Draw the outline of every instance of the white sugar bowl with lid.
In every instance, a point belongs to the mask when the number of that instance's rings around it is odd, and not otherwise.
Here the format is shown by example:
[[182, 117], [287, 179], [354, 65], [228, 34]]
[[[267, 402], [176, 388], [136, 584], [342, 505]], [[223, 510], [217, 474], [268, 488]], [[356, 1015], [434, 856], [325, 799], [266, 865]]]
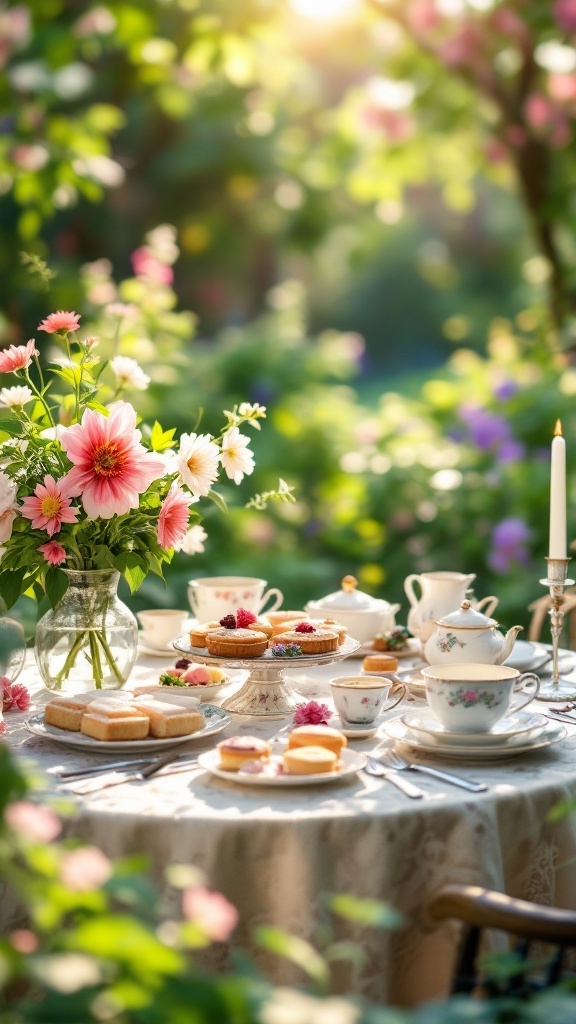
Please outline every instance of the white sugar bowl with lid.
[[362, 643], [369, 641], [379, 632], [392, 630], [395, 626], [395, 615], [401, 606], [397, 604], [390, 604], [382, 599], [377, 599], [357, 589], [356, 577], [348, 575], [342, 579], [342, 589], [329, 595], [318, 601], [311, 601], [306, 604], [305, 611], [312, 619], [329, 618], [339, 622], [346, 627], [350, 636]]
[[478, 663], [500, 665], [511, 655], [517, 635], [524, 627], [515, 625], [504, 635], [496, 629], [497, 622], [472, 607], [470, 601], [464, 600], [459, 609], [444, 616], [435, 622], [437, 628], [424, 645], [424, 656], [430, 664]]

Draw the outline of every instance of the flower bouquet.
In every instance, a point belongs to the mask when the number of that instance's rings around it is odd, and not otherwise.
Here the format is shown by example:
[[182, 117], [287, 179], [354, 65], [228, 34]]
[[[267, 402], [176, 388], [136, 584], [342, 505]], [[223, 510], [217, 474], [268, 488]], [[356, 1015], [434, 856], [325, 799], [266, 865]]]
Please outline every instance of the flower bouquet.
[[[63, 349], [62, 359], [53, 364], [45, 381], [35, 340], [0, 351], [0, 373], [13, 373], [19, 384], [0, 390], [0, 403], [7, 413], [0, 421], [0, 431], [8, 438], [0, 445], [0, 594], [9, 608], [22, 593], [48, 598], [52, 609], [37, 624], [36, 657], [43, 680], [50, 689], [118, 687], [127, 679], [137, 654], [137, 626], [133, 614], [116, 598], [116, 587], [121, 573], [135, 592], [150, 570], [161, 577], [175, 550], [194, 551], [205, 537], [194, 505], [204, 497], [225, 508], [222, 497], [212, 489], [221, 469], [237, 484], [255, 468], [248, 437], [238, 429], [244, 422], [259, 428], [265, 407], [245, 403], [224, 414], [226, 422], [220, 436], [185, 432], [176, 443], [174, 429], [165, 430], [159, 423], [139, 428], [135, 408], [121, 397], [126, 388], [145, 388], [149, 380], [134, 359], [117, 355], [108, 363], [99, 359], [96, 338], [79, 339], [80, 317], [74, 311], [50, 313], [37, 329], [52, 335]], [[105, 384], [111, 371], [114, 385]]]

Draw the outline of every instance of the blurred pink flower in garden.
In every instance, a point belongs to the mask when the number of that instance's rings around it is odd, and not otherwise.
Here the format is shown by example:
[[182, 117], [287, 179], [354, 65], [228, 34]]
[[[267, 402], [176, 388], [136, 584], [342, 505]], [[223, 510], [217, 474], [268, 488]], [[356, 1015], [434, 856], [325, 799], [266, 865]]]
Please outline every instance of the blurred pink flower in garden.
[[18, 952], [22, 954], [29, 954], [35, 952], [38, 948], [39, 943], [36, 935], [31, 931], [27, 929], [17, 929], [9, 933], [8, 938], [11, 946]]
[[8, 827], [17, 833], [23, 838], [30, 841], [42, 843], [49, 843], [57, 837], [61, 830], [61, 823], [58, 817], [48, 808], [33, 803], [29, 801], [17, 801], [8, 806], [5, 813], [5, 819]]
[[212, 941], [227, 942], [238, 922], [238, 913], [236, 909], [222, 894], [214, 892], [202, 887], [193, 886], [186, 889], [183, 894], [183, 913], [186, 918], [198, 926]]
[[117, 387], [130, 387], [136, 390], [145, 390], [150, 382], [150, 378], [144, 371], [137, 361], [132, 358], [118, 355], [111, 359], [110, 364], [111, 368], [115, 375]]
[[6, 349], [0, 350], [0, 373], [6, 373], [28, 368], [32, 361], [33, 357], [39, 354], [36, 348], [34, 339], [30, 339], [25, 346], [17, 346], [11, 345]]
[[136, 428], [136, 412], [129, 403], [117, 402], [111, 407], [109, 417], [93, 409], [85, 409], [81, 422], [66, 429], [62, 436], [62, 445], [74, 467], [62, 478], [61, 485], [71, 497], [80, 495], [87, 517], [109, 519], [115, 514], [122, 515], [139, 506], [139, 495], [145, 491], [152, 482], [165, 474], [164, 462], [156, 454], [149, 452], [140, 444], [141, 434]]
[[532, 94], [526, 102], [525, 109], [526, 119], [531, 126], [536, 129], [545, 128], [549, 126], [555, 115], [556, 108], [552, 102], [541, 94]]
[[131, 259], [133, 268], [136, 276], [148, 278], [158, 284], [165, 285], [171, 285], [174, 276], [172, 267], [160, 261], [147, 246], [141, 246], [132, 253]]
[[528, 543], [531, 538], [531, 532], [524, 520], [518, 517], [509, 517], [496, 524], [492, 532], [491, 539], [491, 549], [488, 556], [488, 564], [493, 571], [499, 574], [506, 574], [513, 564], [527, 565], [529, 560]]
[[552, 99], [563, 103], [570, 102], [576, 99], [576, 74], [551, 73], [548, 78], [548, 91]]
[[410, 27], [416, 34], [425, 34], [437, 28], [442, 22], [442, 16], [436, 4], [435, 0], [412, 0], [407, 9], [407, 19]]
[[100, 888], [110, 877], [112, 873], [112, 864], [101, 850], [93, 846], [86, 846], [75, 850], [65, 853], [62, 859], [60, 867], [60, 878], [64, 885], [75, 891], [86, 891]]
[[63, 523], [76, 523], [78, 515], [78, 510], [71, 507], [71, 500], [62, 486], [62, 481], [55, 481], [51, 475], [45, 475], [44, 484], [39, 483], [35, 488], [34, 495], [25, 497], [20, 507], [20, 512], [23, 517], [32, 521], [32, 527], [36, 529], [45, 529], [50, 537], [59, 532]]
[[449, 67], [454, 68], [473, 65], [481, 54], [481, 39], [477, 29], [471, 21], [463, 21], [453, 36], [442, 42], [438, 48], [438, 54], [441, 60]]
[[498, 32], [517, 42], [521, 43], [529, 38], [529, 30], [526, 23], [510, 6], [503, 4], [496, 9], [491, 16], [490, 21], [491, 26]]
[[12, 683], [5, 675], [0, 678], [0, 684], [2, 695], [2, 711], [5, 712], [12, 710], [25, 711], [30, 707], [31, 699], [28, 689], [22, 684]]
[[38, 329], [48, 333], [71, 332], [79, 329], [80, 316], [73, 311], [58, 311], [49, 315], [39, 324]]
[[158, 521], [158, 540], [162, 547], [166, 549], [174, 547], [178, 544], [182, 544], [187, 532], [190, 512], [190, 505], [193, 501], [192, 495], [186, 495], [178, 485], [172, 485], [161, 506]]
[[509, 145], [516, 149], [519, 149], [526, 145], [528, 135], [525, 128], [519, 124], [512, 124], [514, 125], [509, 125], [504, 128], [504, 135]]
[[554, 15], [557, 23], [561, 30], [568, 33], [576, 32], [576, 0], [557, 0], [554, 4]]
[[52, 540], [36, 549], [42, 553], [46, 561], [55, 566], [59, 565], [66, 561], [67, 555], [66, 550], [57, 542]]

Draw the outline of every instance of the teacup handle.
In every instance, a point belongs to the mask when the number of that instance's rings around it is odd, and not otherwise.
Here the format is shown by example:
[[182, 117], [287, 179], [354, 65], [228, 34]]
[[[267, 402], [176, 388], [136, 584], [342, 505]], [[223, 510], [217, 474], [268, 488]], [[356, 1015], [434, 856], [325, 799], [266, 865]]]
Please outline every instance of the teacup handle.
[[488, 596], [482, 599], [478, 602], [476, 607], [478, 611], [483, 611], [488, 616], [492, 615], [499, 602], [499, 597], [491, 595], [493, 596]]
[[540, 678], [534, 673], [525, 672], [521, 675], [517, 681], [517, 684], [522, 684], [523, 687], [525, 681], [533, 682], [535, 687], [533, 692], [518, 700], [514, 700], [510, 707], [510, 712], [516, 712], [520, 710], [537, 697], [540, 687]]
[[414, 583], [416, 582], [420, 583], [420, 577], [416, 574], [411, 574], [404, 580], [404, 589], [410, 603], [411, 607], [415, 607], [418, 603], [418, 599], [414, 591]]
[[195, 617], [199, 619], [198, 608], [196, 601], [196, 595], [193, 589], [189, 587], [188, 594], [189, 602]]
[[[406, 695], [406, 688], [404, 684], [400, 682], [397, 678], [393, 681], [400, 685], [400, 694], [397, 699], [395, 699], [393, 703], [387, 705], [381, 709], [381, 713], [390, 711], [394, 708], [403, 700]], [[392, 679], [394, 674], [391, 674]]]
[[263, 596], [260, 603], [259, 613], [263, 613], [264, 606], [271, 597], [274, 599], [274, 603], [265, 611], [272, 612], [279, 608], [283, 600], [283, 594], [278, 588], [270, 588]]

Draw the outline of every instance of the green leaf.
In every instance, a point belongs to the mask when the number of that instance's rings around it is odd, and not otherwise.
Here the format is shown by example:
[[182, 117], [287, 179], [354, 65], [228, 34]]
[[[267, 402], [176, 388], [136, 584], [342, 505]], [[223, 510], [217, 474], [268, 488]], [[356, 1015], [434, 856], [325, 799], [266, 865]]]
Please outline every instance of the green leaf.
[[210, 490], [207, 496], [211, 499], [218, 508], [218, 509], [224, 513], [228, 513], [228, 508], [225, 499], [218, 493], [212, 490]]
[[18, 420], [14, 417], [12, 418], [6, 418], [0, 419], [0, 431], [9, 433], [12, 437], [15, 434], [20, 434], [21, 432], [19, 428], [20, 425]]
[[54, 566], [50, 566], [46, 572], [45, 581], [45, 590], [51, 606], [54, 609], [65, 593], [68, 588], [68, 579], [64, 571]]
[[61, 368], [52, 368], [52, 373], [62, 379], [72, 387], [75, 387], [81, 378], [80, 366], [69, 367], [65, 366]]
[[126, 555], [126, 568], [124, 571], [124, 576], [130, 588], [131, 593], [134, 593], [140, 586], [146, 577], [148, 570], [148, 566], [146, 560], [132, 552]]
[[399, 927], [402, 923], [402, 918], [395, 910], [386, 903], [376, 900], [358, 898], [348, 894], [336, 894], [328, 897], [328, 905], [332, 912], [351, 921], [368, 926], [394, 929]]
[[14, 570], [6, 570], [0, 574], [0, 595], [4, 601], [8, 609], [12, 606], [26, 587], [23, 587], [23, 582], [28, 568], [24, 566]]
[[155, 421], [151, 432], [150, 443], [153, 450], [158, 451], [162, 451], [170, 448], [174, 441], [174, 436], [176, 432], [176, 428], [164, 431], [158, 421]]
[[307, 942], [299, 937], [293, 936], [280, 929], [273, 926], [264, 925], [255, 928], [255, 937], [257, 942], [267, 950], [282, 956], [298, 966], [315, 982], [323, 989], [327, 987], [329, 980], [329, 973], [327, 964], [323, 957]]

